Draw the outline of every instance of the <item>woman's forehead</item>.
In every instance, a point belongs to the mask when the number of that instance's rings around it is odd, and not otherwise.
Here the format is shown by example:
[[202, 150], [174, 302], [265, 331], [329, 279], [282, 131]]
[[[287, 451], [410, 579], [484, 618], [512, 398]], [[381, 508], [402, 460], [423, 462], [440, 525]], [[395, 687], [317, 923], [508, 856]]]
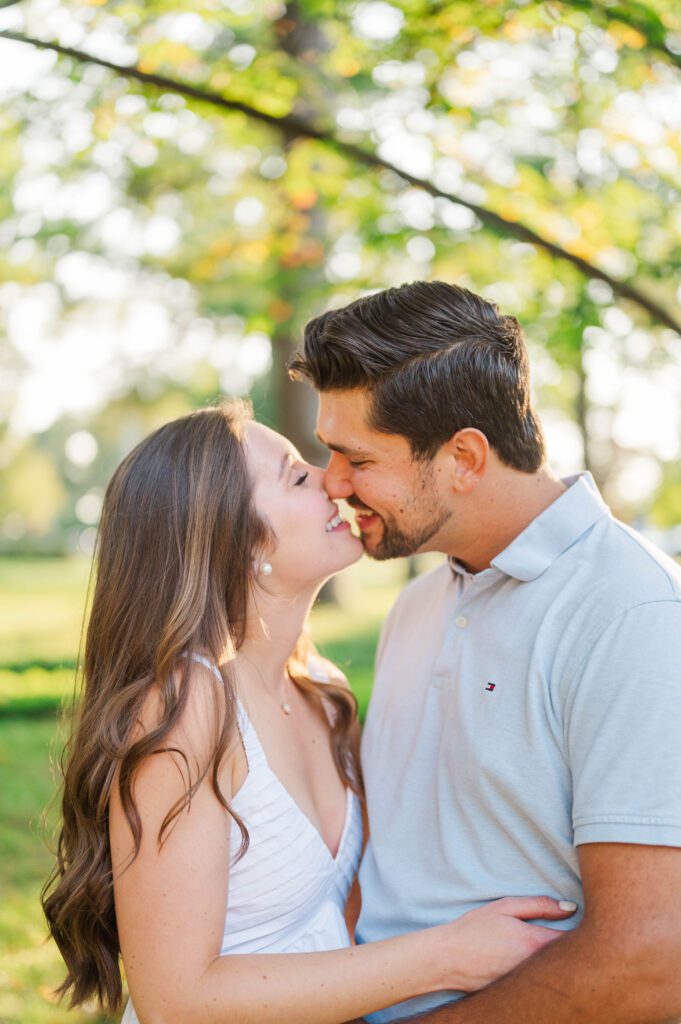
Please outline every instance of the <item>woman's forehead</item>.
[[254, 421], [249, 421], [245, 427], [245, 435], [246, 445], [250, 456], [254, 462], [264, 465], [271, 465], [273, 472], [278, 473], [282, 460], [288, 455], [292, 461], [300, 457], [290, 441], [272, 429]]

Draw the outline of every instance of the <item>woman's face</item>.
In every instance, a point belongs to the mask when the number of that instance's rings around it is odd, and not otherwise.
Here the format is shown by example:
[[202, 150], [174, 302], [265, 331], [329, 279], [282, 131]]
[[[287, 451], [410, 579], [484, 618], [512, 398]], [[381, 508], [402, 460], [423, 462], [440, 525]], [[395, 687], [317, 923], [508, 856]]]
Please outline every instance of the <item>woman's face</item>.
[[261, 561], [270, 562], [273, 571], [267, 583], [275, 590], [292, 590], [320, 582], [360, 558], [363, 550], [362, 542], [352, 534], [350, 524], [340, 519], [336, 505], [329, 499], [323, 486], [324, 471], [305, 463], [289, 441], [269, 428], [251, 421], [245, 425], [246, 452], [250, 470], [255, 482], [255, 499], [258, 512], [268, 522], [276, 537], [276, 549], [262, 553]]

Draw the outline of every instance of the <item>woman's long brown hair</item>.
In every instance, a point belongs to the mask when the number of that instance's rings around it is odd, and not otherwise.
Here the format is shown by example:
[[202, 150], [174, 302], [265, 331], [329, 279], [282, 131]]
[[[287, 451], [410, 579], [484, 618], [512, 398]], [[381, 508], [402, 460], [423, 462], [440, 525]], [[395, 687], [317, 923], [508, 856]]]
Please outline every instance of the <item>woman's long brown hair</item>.
[[[82, 693], [62, 761], [62, 822], [57, 847], [57, 864], [41, 895], [48, 925], [67, 966], [67, 976], [57, 992], [75, 1006], [95, 996], [104, 1008], [116, 1012], [123, 996], [108, 828], [109, 801], [115, 784], [134, 839], [134, 857], [139, 852], [143, 828], [132, 790], [142, 760], [167, 747], [166, 738], [181, 719], [189, 697], [191, 654], [202, 653], [219, 666], [224, 682], [225, 705], [215, 737], [212, 759], [166, 816], [157, 837], [160, 844], [209, 771], [215, 794], [242, 831], [241, 856], [248, 846], [248, 831], [221, 793], [218, 779], [221, 765], [234, 738], [236, 693], [229, 662], [243, 640], [254, 556], [277, 540], [256, 510], [243, 441], [243, 425], [252, 413], [243, 401], [200, 410], [164, 426], [140, 443], [117, 469], [106, 492], [95, 557], [96, 579], [84, 653]], [[312, 681], [305, 670], [311, 642], [303, 636], [292, 655], [288, 669], [295, 682], [317, 700], [332, 702], [332, 751], [341, 779], [358, 792], [361, 785], [355, 740], [356, 703], [348, 690]], [[140, 736], [138, 725], [150, 687], [159, 687], [161, 713], [157, 727]]]

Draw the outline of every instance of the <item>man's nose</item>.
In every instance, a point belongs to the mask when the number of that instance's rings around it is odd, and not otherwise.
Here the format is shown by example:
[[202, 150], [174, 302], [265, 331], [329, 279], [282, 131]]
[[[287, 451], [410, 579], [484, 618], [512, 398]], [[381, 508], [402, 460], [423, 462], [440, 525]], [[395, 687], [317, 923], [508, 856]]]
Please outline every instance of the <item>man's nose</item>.
[[346, 457], [332, 451], [325, 473], [324, 485], [328, 496], [332, 499], [341, 499], [349, 496], [354, 492], [350, 476], [350, 467]]

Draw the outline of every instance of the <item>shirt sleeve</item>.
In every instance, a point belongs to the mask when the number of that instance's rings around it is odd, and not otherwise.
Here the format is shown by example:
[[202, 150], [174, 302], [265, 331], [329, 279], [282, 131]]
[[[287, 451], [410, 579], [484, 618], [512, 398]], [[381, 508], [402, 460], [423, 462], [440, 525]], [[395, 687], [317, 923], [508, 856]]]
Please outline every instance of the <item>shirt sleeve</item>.
[[646, 603], [627, 610], [604, 629], [570, 682], [565, 705], [565, 741], [573, 783], [573, 825], [576, 845], [599, 842], [614, 842], [681, 847], [681, 600], [666, 600]]

